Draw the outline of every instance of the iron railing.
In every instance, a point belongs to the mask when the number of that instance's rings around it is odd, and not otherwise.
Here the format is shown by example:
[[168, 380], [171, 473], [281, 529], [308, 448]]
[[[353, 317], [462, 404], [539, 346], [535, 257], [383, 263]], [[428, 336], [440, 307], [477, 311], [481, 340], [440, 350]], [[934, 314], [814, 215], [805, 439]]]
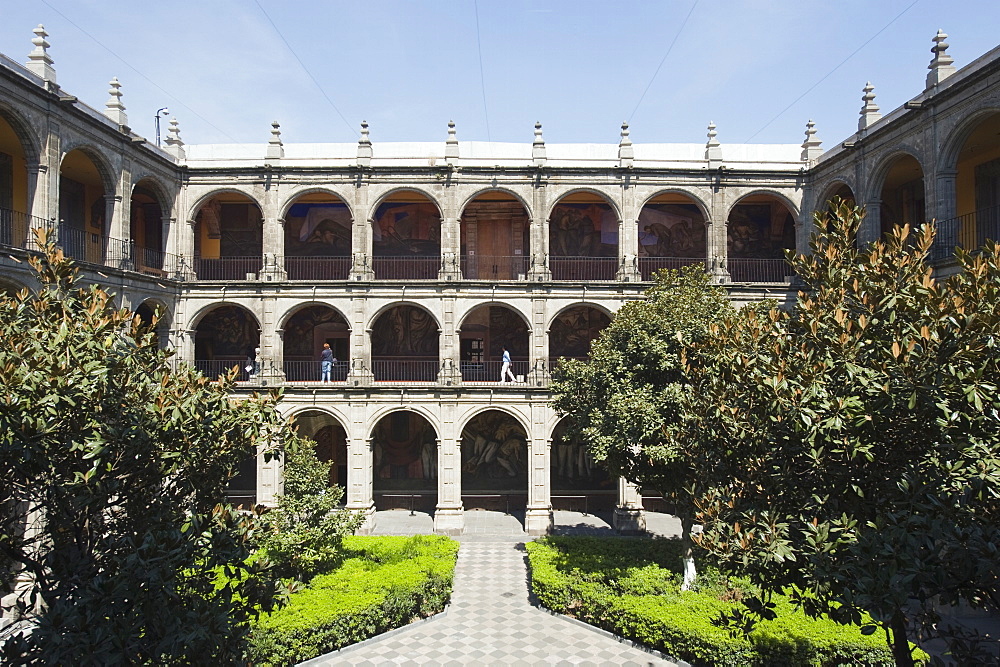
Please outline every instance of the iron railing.
[[505, 256], [479, 255], [461, 255], [461, 270], [463, 278], [475, 280], [523, 280], [528, 272], [529, 258], [523, 255]]
[[255, 279], [262, 266], [262, 256], [254, 257], [225, 257], [208, 259], [204, 258], [194, 258], [194, 269], [197, 280], [215, 280], [238, 281], [247, 280], [249, 275], [254, 274], [249, 279]]
[[416, 382], [429, 383], [437, 381], [439, 366], [438, 360], [372, 360], [373, 377], [376, 382]]
[[438, 278], [441, 262], [440, 257], [390, 256], [373, 256], [372, 261], [375, 280], [388, 280], [411, 279], [434, 280]]
[[615, 281], [619, 264], [618, 258], [604, 257], [566, 257], [549, 255], [549, 265], [553, 280], [611, 281]]
[[973, 249], [980, 247], [987, 240], [1000, 240], [1000, 205], [977, 210], [977, 211], [941, 221], [936, 224], [936, 235], [929, 254], [930, 261], [940, 261], [950, 258], [958, 247]]
[[[320, 383], [322, 379], [322, 361], [303, 361], [285, 360], [282, 365], [286, 383]], [[333, 363], [330, 379], [333, 382], [342, 382], [346, 381], [349, 369], [348, 361], [338, 361]]]
[[37, 250], [38, 246], [32, 229], [52, 226], [51, 221], [14, 210], [0, 208], [0, 244], [19, 248]]
[[[493, 361], [473, 362], [461, 361], [460, 368], [463, 384], [496, 384], [505, 380], [501, 378], [502, 361]], [[511, 374], [523, 381], [527, 373], [529, 362], [516, 360], [511, 362]], [[505, 378], [506, 382], [511, 382], [510, 378]]]
[[284, 265], [289, 280], [307, 280], [311, 281], [332, 280], [348, 280], [353, 259], [349, 256], [297, 257], [287, 256], [284, 259]]
[[245, 359], [241, 360], [230, 359], [228, 360], [194, 360], [194, 368], [199, 371], [206, 377], [212, 379], [216, 379], [227, 374], [235, 367], [239, 370], [236, 377], [236, 381], [248, 381], [250, 377], [250, 373], [245, 369], [249, 362]]
[[752, 283], [788, 283], [788, 278], [792, 273], [792, 268], [785, 259], [737, 258], [730, 257], [727, 261], [728, 271], [733, 282]]
[[702, 263], [701, 264], [707, 265], [707, 258], [658, 257], [638, 257], [638, 267], [643, 281], [649, 281], [653, 280], [653, 276], [657, 271], [665, 269], [679, 269], [686, 266]]

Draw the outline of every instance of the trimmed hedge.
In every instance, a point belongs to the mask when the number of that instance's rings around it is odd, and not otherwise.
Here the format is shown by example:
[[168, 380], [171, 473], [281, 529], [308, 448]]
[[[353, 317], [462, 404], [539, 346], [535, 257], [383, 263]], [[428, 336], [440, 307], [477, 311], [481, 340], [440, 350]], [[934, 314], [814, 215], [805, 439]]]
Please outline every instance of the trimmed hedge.
[[441, 611], [450, 598], [458, 547], [458, 542], [444, 536], [385, 537], [350, 536], [343, 539], [344, 561], [335, 571], [315, 576], [306, 588], [291, 595], [287, 605], [258, 619], [251, 634], [247, 659], [257, 665], [291, 665], [348, 645]]
[[[680, 551], [678, 541], [622, 538], [549, 537], [527, 544], [533, 592], [544, 606], [629, 638], [696, 665], [730, 666], [734, 667], [798, 665], [834, 666], [845, 665], [894, 666], [892, 655], [881, 635], [863, 636], [857, 626], [844, 626], [828, 619], [811, 619], [784, 598], [776, 598], [778, 618], [760, 622], [749, 636], [732, 636], [727, 629], [714, 625], [711, 620], [734, 607], [733, 597], [740, 594], [741, 582], [710, 571], [700, 579], [702, 590], [680, 592]], [[928, 656], [917, 651], [917, 662]], [[742, 591], [750, 590], [744, 582]]]

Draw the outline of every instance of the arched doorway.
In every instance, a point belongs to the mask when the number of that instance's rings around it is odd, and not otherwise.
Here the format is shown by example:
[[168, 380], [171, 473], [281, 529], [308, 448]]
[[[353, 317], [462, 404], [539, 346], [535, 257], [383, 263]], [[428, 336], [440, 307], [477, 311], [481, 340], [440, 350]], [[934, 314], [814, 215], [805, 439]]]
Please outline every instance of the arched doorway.
[[249, 454], [241, 459], [227, 485], [226, 498], [228, 502], [244, 510], [251, 510], [257, 503], [257, 455]]
[[527, 272], [530, 250], [530, 220], [527, 212], [520, 200], [506, 192], [496, 191], [480, 195], [467, 205], [461, 216], [461, 267], [463, 277], [467, 279], [500, 280], [523, 279]]
[[7, 120], [0, 114], [0, 244], [26, 248], [30, 228], [28, 180], [28, 165], [21, 139]]
[[955, 210], [958, 217], [952, 221], [942, 221], [938, 226], [938, 237], [935, 241], [935, 249], [942, 247], [947, 248], [947, 255], [951, 255], [956, 245], [971, 249], [978, 248], [988, 240], [1000, 240], [1000, 113], [994, 113], [983, 118], [969, 134], [958, 153], [956, 168], [956, 191]]
[[346, 431], [340, 422], [333, 416], [325, 412], [317, 410], [309, 410], [296, 414], [295, 427], [298, 434], [315, 442], [317, 458], [324, 463], [332, 463], [329, 474], [329, 486], [339, 486], [345, 490], [345, 501], [346, 495], [348, 467], [347, 438]]
[[[78, 260], [94, 263], [104, 263], [107, 251], [109, 226], [105, 185], [100, 171], [94, 160], [82, 149], [75, 149], [66, 154], [61, 164], [59, 186], [59, 210], [60, 222], [58, 236], [60, 245], [68, 256]], [[108, 260], [122, 259], [122, 248], [117, 248], [108, 253]]]
[[549, 368], [554, 370], [560, 359], [589, 359], [591, 344], [611, 322], [610, 317], [600, 309], [590, 306], [580, 305], [563, 310], [553, 320], [549, 333]]
[[372, 360], [372, 372], [376, 381], [434, 382], [437, 378], [439, 367], [439, 335], [438, 324], [429, 311], [414, 305], [399, 305], [388, 309], [380, 315], [372, 326], [370, 335]]
[[352, 236], [352, 215], [345, 202], [336, 196], [326, 193], [310, 193], [297, 198], [285, 214], [284, 241], [285, 269], [290, 280], [344, 280], [348, 278], [351, 266]]
[[407, 410], [399, 410], [386, 415], [377, 422], [372, 432], [373, 477], [373, 493], [376, 510], [402, 508], [432, 512], [437, 502], [437, 435], [432, 425], [420, 414]]
[[656, 196], [644, 205], [637, 220], [638, 242], [638, 264], [642, 280], [652, 280], [655, 272], [662, 269], [675, 269], [698, 263], [707, 264], [707, 232], [705, 216], [691, 197], [677, 193], [665, 193]]
[[568, 436], [566, 431], [569, 424], [569, 417], [564, 417], [553, 430], [550, 463], [551, 501], [554, 509], [559, 509], [590, 513], [613, 510], [617, 500], [617, 484], [604, 467], [596, 464], [584, 444]]
[[730, 210], [727, 228], [727, 267], [733, 282], [785, 282], [791, 270], [784, 257], [785, 250], [795, 250], [795, 223], [793, 214], [786, 204], [777, 197], [765, 194], [755, 194], [743, 198]]
[[614, 208], [601, 196], [588, 192], [579, 192], [562, 198], [553, 209], [549, 222], [549, 265], [554, 280], [610, 281], [615, 279], [618, 267], [618, 219]]
[[471, 419], [463, 429], [461, 439], [462, 487], [462, 498], [465, 509], [486, 509], [506, 512], [523, 511], [527, 504], [528, 472], [528, 455], [527, 434], [519, 421], [506, 412], [493, 409], [482, 412]]
[[501, 382], [503, 350], [507, 349], [511, 358], [510, 373], [521, 382], [527, 374], [529, 358], [529, 332], [526, 323], [518, 313], [507, 306], [492, 304], [476, 307], [463, 320], [459, 331], [460, 347], [460, 367], [463, 383], [492, 383]]
[[413, 191], [398, 191], [389, 196], [378, 206], [372, 219], [373, 248], [373, 271], [376, 279], [437, 279], [440, 267], [441, 241], [441, 216], [437, 207], [426, 195]]
[[880, 202], [880, 233], [884, 235], [890, 232], [896, 226], [907, 224], [916, 226], [926, 222], [923, 171], [918, 161], [912, 155], [903, 155], [894, 160], [886, 176], [881, 189]]
[[130, 203], [130, 238], [134, 246], [135, 267], [138, 271], [152, 275], [165, 276], [164, 265], [164, 230], [163, 226], [164, 212], [156, 195], [155, 184], [150, 181], [144, 180], [136, 184], [132, 192]]
[[[216, 378], [227, 373], [234, 367], [238, 369], [237, 381], [243, 381], [255, 372], [253, 365], [260, 342], [260, 333], [259, 324], [250, 312], [240, 306], [232, 305], [220, 305], [204, 315], [197, 324], [195, 336], [195, 367], [207, 377]], [[251, 370], [247, 371], [249, 365]]]
[[853, 206], [856, 205], [856, 199], [852, 189], [847, 184], [840, 183], [828, 191], [825, 197], [821, 198], [819, 212], [830, 210], [832, 201], [837, 198]]
[[200, 207], [195, 217], [195, 272], [198, 280], [245, 280], [250, 275], [256, 276], [262, 265], [262, 247], [263, 217], [259, 205], [249, 197], [239, 193], [228, 192], [216, 195]]
[[156, 327], [155, 331], [159, 349], [166, 349], [169, 343], [169, 335], [170, 319], [168, 309], [161, 303], [150, 299], [141, 303], [135, 310], [135, 314], [140, 320], [144, 328], [148, 330], [156, 320]]
[[320, 382], [322, 378], [321, 372], [320, 357], [324, 343], [328, 343], [335, 359], [332, 370], [330, 380], [334, 382], [344, 382], [348, 373], [350, 348], [350, 329], [344, 317], [337, 311], [329, 306], [317, 305], [310, 305], [298, 309], [288, 320], [283, 329], [283, 370], [287, 382]]

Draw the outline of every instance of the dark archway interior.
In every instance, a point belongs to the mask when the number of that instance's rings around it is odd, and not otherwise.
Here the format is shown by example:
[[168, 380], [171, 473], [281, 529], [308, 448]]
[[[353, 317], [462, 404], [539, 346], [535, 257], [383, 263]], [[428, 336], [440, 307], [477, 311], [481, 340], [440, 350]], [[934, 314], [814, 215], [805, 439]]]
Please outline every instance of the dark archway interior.
[[235, 367], [239, 369], [237, 380], [246, 380], [254, 371], [247, 371], [246, 366], [251, 366], [256, 355], [255, 351], [260, 343], [260, 335], [257, 323], [249, 312], [239, 306], [226, 305], [215, 308], [205, 315], [197, 325], [195, 337], [195, 366], [209, 377], [217, 377]]
[[372, 225], [373, 270], [377, 279], [436, 279], [440, 268], [441, 238], [441, 218], [437, 207], [424, 196], [415, 192], [403, 191], [391, 195], [376, 209]]
[[296, 382], [315, 382], [321, 379], [320, 356], [324, 343], [329, 343], [335, 359], [331, 377], [332, 381], [345, 381], [348, 372], [350, 356], [350, 331], [346, 321], [334, 308], [318, 305], [313, 305], [298, 310], [292, 315], [284, 326], [283, 341], [283, 369], [287, 381]]
[[530, 220], [527, 212], [521, 202], [511, 195], [501, 192], [495, 192], [482, 195], [471, 202], [463, 211], [461, 221], [461, 262], [462, 276], [468, 279], [513, 280], [526, 275], [530, 258]]
[[727, 266], [733, 282], [783, 282], [790, 269], [784, 259], [786, 250], [794, 250], [796, 246], [795, 220], [790, 210], [781, 200], [769, 195], [751, 195], [739, 201], [730, 212], [727, 227]]
[[346, 204], [338, 198], [324, 193], [313, 193], [297, 198], [285, 215], [284, 234], [285, 267], [289, 280], [344, 280], [348, 278], [351, 264], [352, 234], [352, 215]]
[[527, 374], [530, 335], [526, 323], [515, 311], [505, 306], [485, 305], [473, 310], [463, 321], [460, 330], [460, 364], [463, 382], [500, 382], [503, 349], [507, 348], [511, 357], [511, 371], [515, 376]]
[[549, 368], [554, 368], [559, 358], [585, 359], [589, 357], [591, 344], [611, 322], [610, 317], [599, 309], [589, 306], [575, 306], [559, 313], [553, 321], [549, 334]]
[[379, 420], [372, 432], [373, 474], [374, 496], [377, 509], [411, 508], [429, 511], [436, 505], [437, 487], [437, 435], [432, 425], [422, 416], [412, 411], [402, 410], [388, 414]]
[[248, 274], [255, 274], [261, 270], [263, 246], [263, 217], [259, 206], [247, 197], [236, 193], [225, 193], [214, 197], [200, 208], [196, 216], [195, 251], [195, 271], [199, 280], [245, 280]]
[[598, 196], [590, 193], [580, 193], [563, 198], [553, 209], [549, 223], [549, 265], [554, 280], [614, 280], [617, 272], [619, 235], [617, 215], [611, 205]]
[[96, 263], [104, 263], [107, 246], [108, 223], [104, 184], [97, 166], [84, 151], [75, 148], [64, 157], [60, 170], [59, 187], [59, 243], [67, 255], [75, 259]]
[[667, 193], [656, 197], [643, 206], [637, 221], [638, 241], [638, 261], [642, 280], [651, 280], [654, 273], [661, 269], [677, 269], [687, 265], [707, 261], [707, 230], [704, 216], [699, 208], [687, 197], [679, 194]]
[[908, 224], [912, 226], [919, 225], [926, 221], [923, 173], [919, 163], [914, 157], [908, 155], [899, 158], [892, 165], [884, 181], [880, 197], [880, 216], [881, 234], [888, 234], [894, 226]]
[[0, 115], [0, 244], [25, 247], [28, 236], [29, 223], [28, 216], [29, 207], [28, 176], [28, 167], [21, 139], [8, 121]]
[[433, 381], [437, 378], [439, 359], [439, 335], [437, 322], [427, 310], [413, 305], [400, 305], [389, 309], [379, 316], [372, 327], [371, 338], [372, 369], [376, 381]]
[[152, 190], [141, 182], [133, 189], [130, 205], [130, 237], [134, 245], [136, 268], [141, 271], [153, 275], [165, 276], [164, 263], [163, 211], [157, 198]]
[[605, 468], [594, 461], [584, 444], [567, 436], [568, 418], [564, 418], [557, 425], [553, 432], [550, 462], [551, 495], [554, 508], [588, 512], [613, 510], [617, 497], [617, 485]]
[[502, 511], [523, 510], [527, 503], [528, 465], [528, 449], [526, 432], [517, 420], [507, 413], [497, 410], [488, 410], [472, 418], [463, 430], [461, 439], [462, 485], [463, 503], [466, 509], [481, 508]]

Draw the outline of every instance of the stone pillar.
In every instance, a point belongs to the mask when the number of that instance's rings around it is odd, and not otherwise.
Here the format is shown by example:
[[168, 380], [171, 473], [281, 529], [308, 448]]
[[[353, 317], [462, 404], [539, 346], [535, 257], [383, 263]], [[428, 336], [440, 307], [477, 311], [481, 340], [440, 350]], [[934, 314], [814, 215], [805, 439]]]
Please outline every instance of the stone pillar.
[[132, 240], [131, 231], [131, 192], [132, 188], [131, 175], [131, 160], [123, 159], [117, 185], [118, 192], [112, 197], [112, 206], [108, 212], [106, 219], [108, 223], [106, 231], [108, 238], [121, 240], [127, 242]]
[[713, 188], [709, 211], [709, 217], [706, 221], [706, 247], [707, 267], [715, 283], [728, 283], [731, 279], [727, 266], [728, 262], [728, 212], [725, 191], [721, 183], [722, 171], [715, 176], [717, 180]]
[[857, 235], [857, 244], [859, 248], [863, 248], [867, 245], [876, 241], [881, 237], [881, 198], [873, 198], [865, 202], [866, 215], [862, 222]]
[[933, 218], [940, 222], [950, 220], [958, 216], [956, 188], [957, 169], [939, 169], [936, 174], [934, 193], [934, 211], [927, 211], [928, 217]]
[[275, 503], [275, 496], [283, 493], [283, 461], [281, 456], [276, 455], [268, 461], [265, 460], [265, 449], [261, 448], [257, 455], [257, 475], [256, 486], [257, 504], [273, 507]]
[[257, 380], [264, 386], [284, 383], [282, 356], [282, 346], [281, 335], [276, 318], [276, 298], [275, 293], [262, 295], [261, 302], [262, 316], [260, 342], [259, 346], [261, 350], [259, 360], [260, 369], [257, 375]]
[[373, 380], [372, 371], [370, 339], [370, 331], [367, 327], [367, 299], [364, 294], [351, 299], [351, 307], [348, 314], [351, 331], [350, 336], [350, 361], [347, 379], [348, 385], [357, 386], [370, 386]]
[[637, 282], [641, 280], [641, 275], [638, 268], [638, 233], [636, 221], [638, 217], [638, 211], [636, 211], [635, 190], [631, 183], [632, 177], [631, 172], [624, 172], [621, 177], [621, 216], [618, 222], [618, 250], [619, 266], [616, 279], [622, 282]]
[[528, 498], [525, 522], [525, 531], [531, 535], [543, 535], [550, 532], [554, 522], [550, 494], [550, 481], [549, 468], [551, 441], [547, 438], [532, 437], [528, 444]]
[[533, 282], [548, 281], [552, 279], [548, 261], [549, 222], [547, 218], [547, 210], [548, 206], [546, 185], [547, 177], [544, 171], [539, 169], [535, 181], [535, 186], [532, 192], [529, 235], [530, 248], [528, 249], [530, 261], [528, 280]]
[[462, 501], [461, 474], [461, 455], [459, 439], [448, 438], [437, 440], [438, 453], [438, 501], [435, 509], [434, 522], [434, 532], [452, 535], [461, 535], [464, 530], [464, 510]]
[[368, 281], [374, 278], [372, 267], [372, 229], [374, 212], [369, 209], [368, 194], [369, 196], [368, 184], [363, 175], [359, 173], [354, 195], [352, 227], [352, 265], [349, 277], [350, 281]]
[[172, 331], [177, 349], [177, 353], [175, 359], [178, 363], [184, 363], [193, 366], [195, 361], [195, 345], [196, 329], [181, 329], [179, 328]]
[[[358, 534], [369, 534], [374, 527], [374, 519], [375, 509], [373, 497], [373, 443], [369, 438], [358, 437], [354, 433], [348, 443], [348, 464], [347, 509], [362, 513], [365, 519], [363, 525], [358, 529]], [[352, 424], [353, 429], [365, 429], [364, 421]], [[356, 409], [363, 410], [363, 406], [356, 406]]]
[[278, 219], [278, 204], [279, 186], [275, 183], [278, 179], [269, 175], [265, 188], [263, 211], [262, 245], [263, 259], [262, 269], [258, 279], [265, 281], [282, 281], [287, 279], [287, 275], [284, 269], [284, 219]]
[[438, 278], [440, 280], [452, 281], [461, 279], [461, 267], [460, 263], [461, 251], [460, 241], [461, 237], [460, 222], [458, 217], [451, 215], [446, 215], [441, 222], [441, 265]]
[[548, 385], [550, 378], [550, 370], [548, 366], [548, 356], [547, 307], [547, 299], [542, 295], [541, 297], [532, 299], [531, 326], [529, 346], [529, 370], [526, 380], [529, 385], [543, 387]]
[[613, 526], [619, 533], [628, 534], [640, 534], [645, 532], [646, 526], [641, 497], [638, 487], [623, 478], [618, 479], [618, 500], [613, 516]]
[[455, 318], [456, 299], [449, 289], [447, 294], [441, 295], [442, 317], [442, 328], [439, 335], [439, 355], [440, 367], [437, 382], [443, 386], [456, 386], [461, 383], [459, 334], [458, 323]]
[[196, 280], [195, 267], [195, 237], [198, 231], [197, 221], [193, 218], [186, 220], [186, 224], [176, 224], [177, 233], [176, 246], [176, 252], [178, 259], [175, 278], [181, 280]]

